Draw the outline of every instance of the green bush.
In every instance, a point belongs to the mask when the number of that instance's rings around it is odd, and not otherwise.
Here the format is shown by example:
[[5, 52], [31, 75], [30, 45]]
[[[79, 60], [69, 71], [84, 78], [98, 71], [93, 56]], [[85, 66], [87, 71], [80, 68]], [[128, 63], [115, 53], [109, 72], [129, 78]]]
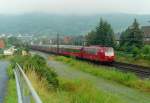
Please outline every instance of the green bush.
[[142, 50], [141, 53], [143, 58], [145, 59], [149, 59], [150, 61], [150, 45], [145, 45]]
[[138, 59], [140, 56], [140, 49], [134, 46], [132, 48], [132, 56], [134, 59]]
[[43, 78], [42, 77], [46, 78], [47, 82], [48, 80], [49, 86], [50, 87], [52, 87], [57, 88], [59, 84], [57, 77], [57, 74], [48, 67], [45, 59], [42, 57], [38, 55], [33, 55], [35, 56], [16, 56], [11, 60], [12, 62], [12, 68], [15, 68], [16, 63], [20, 64], [23, 68], [26, 73], [29, 69], [32, 70], [33, 70], [38, 73], [39, 77]]
[[[135, 46], [131, 46], [129, 47], [125, 45], [119, 48], [121, 49], [118, 50], [121, 50], [117, 52], [117, 56], [118, 55], [126, 57], [128, 55], [132, 55], [130, 56], [134, 59], [143, 59], [150, 60], [150, 45], [145, 45], [144, 47], [140, 48], [139, 48]], [[126, 55], [120, 55], [120, 52], [123, 52], [121, 53]]]
[[14, 77], [13, 66], [14, 65], [10, 64], [7, 69], [7, 73], [9, 78], [12, 79], [16, 78]]
[[150, 45], [145, 45], [143, 48], [142, 53], [145, 54], [150, 54]]

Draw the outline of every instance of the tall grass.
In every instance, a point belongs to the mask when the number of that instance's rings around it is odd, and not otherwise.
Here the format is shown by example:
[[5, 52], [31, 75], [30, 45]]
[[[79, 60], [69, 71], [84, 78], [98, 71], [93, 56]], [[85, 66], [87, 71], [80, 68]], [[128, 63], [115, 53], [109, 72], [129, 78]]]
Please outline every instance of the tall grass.
[[[39, 72], [35, 69], [29, 68], [29, 66], [28, 65], [28, 69], [23, 69], [25, 70], [28, 77], [32, 83], [33, 86], [41, 98], [43, 102], [44, 103], [125, 103], [117, 96], [112, 95], [114, 94], [109, 94], [105, 92], [94, 87], [92, 84], [85, 80], [75, 80], [71, 81], [67, 79], [67, 80], [62, 78], [58, 78], [59, 82], [59, 84], [57, 88], [55, 90], [52, 86], [50, 89], [49, 85], [49, 81], [46, 76], [48, 75], [43, 76], [39, 75]], [[5, 99], [5, 103], [17, 103], [17, 98], [15, 81], [13, 73], [13, 71], [12, 71], [14, 66], [15, 65], [11, 64], [8, 69], [9, 80], [8, 89], [7, 95]], [[27, 60], [29, 59], [25, 59], [23, 60]], [[45, 68], [48, 69], [50, 68]], [[24, 61], [23, 63], [25, 63]]]
[[64, 62], [64, 63], [68, 64], [74, 68], [75, 69], [76, 69], [89, 73], [98, 77], [102, 77], [109, 80], [112, 80], [124, 85], [135, 88], [140, 89], [140, 90], [150, 92], [150, 81], [148, 80], [142, 80], [132, 73], [124, 73], [119, 71], [112, 67], [112, 68], [107, 67], [103, 66], [97, 66], [90, 64], [86, 62], [79, 61], [71, 58], [69, 58], [62, 56], [59, 56], [55, 57], [55, 60]]
[[48, 88], [47, 85], [48, 84], [46, 80], [44, 78], [39, 81], [39, 78], [35, 71], [29, 71], [27, 74], [30, 79], [31, 80], [33, 85], [38, 92], [44, 103], [123, 103], [123, 101], [116, 96], [111, 95], [113, 94], [108, 94], [102, 91], [100, 91], [93, 87], [91, 83], [84, 81], [86, 80], [76, 80], [72, 81], [64, 79], [59, 79], [60, 84], [58, 90], [53, 90]]
[[[25, 72], [29, 71], [30, 70], [34, 70], [38, 74], [39, 78], [40, 81], [43, 76], [45, 78], [48, 84], [47, 87], [55, 89], [57, 88], [59, 84], [58, 83], [57, 74], [48, 67], [46, 63], [45, 59], [37, 55], [33, 56], [15, 56], [12, 58], [11, 59], [11, 63], [8, 68], [7, 71], [7, 73], [9, 77], [8, 89], [7, 94], [6, 103], [15, 103], [16, 98], [17, 98], [16, 94], [15, 85], [15, 79], [13, 71], [14, 67], [15, 69], [16, 63], [16, 62], [20, 64], [23, 68]], [[12, 95], [10, 98], [9, 94], [13, 94]], [[12, 102], [9, 102], [9, 100], [12, 100]], [[15, 99], [12, 99], [13, 98]]]
[[131, 56], [131, 55], [123, 53], [117, 52], [116, 55], [116, 60], [121, 62], [130, 63], [134, 64], [139, 65], [150, 67], [150, 60], [147, 60], [143, 58], [140, 58], [136, 59]]
[[33, 70], [37, 72], [40, 77], [45, 77], [49, 83], [49, 87], [52, 87], [57, 88], [59, 84], [59, 81], [57, 79], [57, 74], [47, 66], [46, 60], [42, 57], [38, 55], [33, 55], [35, 56], [15, 56], [11, 61], [12, 69], [13, 67], [14, 69], [17, 62], [20, 66], [21, 64], [21, 66], [25, 72], [29, 70]]
[[0, 60], [9, 60], [13, 58], [13, 56], [8, 56], [1, 54], [0, 55]]

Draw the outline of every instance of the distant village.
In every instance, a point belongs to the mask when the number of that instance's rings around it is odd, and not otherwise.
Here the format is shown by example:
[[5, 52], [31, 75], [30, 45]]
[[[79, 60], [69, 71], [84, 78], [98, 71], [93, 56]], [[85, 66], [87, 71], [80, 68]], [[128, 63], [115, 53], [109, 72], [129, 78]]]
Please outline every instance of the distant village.
[[[1, 54], [8, 55], [13, 55], [13, 54], [16, 50], [14, 46], [7, 48], [5, 42], [3, 38], [6, 38], [15, 37], [23, 42], [28, 42], [30, 44], [40, 44], [38, 45], [47, 44], [56, 44], [57, 42], [57, 36], [52, 38], [47, 37], [39, 40], [37, 36], [37, 38], [33, 36], [35, 35], [33, 34], [19, 34], [15, 36], [14, 36], [11, 34], [0, 34], [0, 48], [2, 52], [1, 53]], [[59, 43], [64, 44], [81, 45], [83, 44], [83, 41], [85, 41], [85, 36], [67, 36], [63, 35], [65, 36], [60, 36], [59, 39]], [[143, 32], [144, 39], [144, 43], [146, 44], [150, 44], [150, 26], [142, 26], [141, 28]], [[116, 36], [116, 41], [119, 43], [120, 40], [119, 37]]]

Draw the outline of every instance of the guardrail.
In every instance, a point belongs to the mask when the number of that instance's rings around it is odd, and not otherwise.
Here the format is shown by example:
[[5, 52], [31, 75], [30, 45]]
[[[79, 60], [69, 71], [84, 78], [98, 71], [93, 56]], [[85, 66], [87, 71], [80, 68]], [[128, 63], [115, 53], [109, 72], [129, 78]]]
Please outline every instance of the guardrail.
[[42, 102], [40, 98], [36, 92], [28, 78], [19, 64], [16, 64], [16, 66], [14, 70], [14, 72], [16, 80], [17, 93], [18, 97], [18, 103], [42, 103]]

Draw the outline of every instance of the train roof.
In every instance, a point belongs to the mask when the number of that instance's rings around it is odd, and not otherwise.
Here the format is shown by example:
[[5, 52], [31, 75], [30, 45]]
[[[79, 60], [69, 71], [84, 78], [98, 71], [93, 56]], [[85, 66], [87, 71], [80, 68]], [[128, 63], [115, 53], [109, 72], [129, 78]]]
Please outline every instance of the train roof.
[[[69, 45], [59, 45], [59, 47], [62, 48], [66, 48], [70, 49], [68, 48], [75, 49], [79, 49], [83, 48], [84, 47], [83, 46]], [[111, 47], [104, 46], [98, 45], [93, 45], [91, 46], [85, 46], [84, 48], [113, 48]], [[40, 46], [51, 47], [57, 47], [58, 45], [42, 45]]]
[[84, 48], [112, 48], [112, 47], [100, 46], [94, 45], [96, 46], [87, 46]]
[[60, 45], [60, 48], [67, 48], [76, 49], [80, 49], [84, 46], [80, 46], [68, 45]]

